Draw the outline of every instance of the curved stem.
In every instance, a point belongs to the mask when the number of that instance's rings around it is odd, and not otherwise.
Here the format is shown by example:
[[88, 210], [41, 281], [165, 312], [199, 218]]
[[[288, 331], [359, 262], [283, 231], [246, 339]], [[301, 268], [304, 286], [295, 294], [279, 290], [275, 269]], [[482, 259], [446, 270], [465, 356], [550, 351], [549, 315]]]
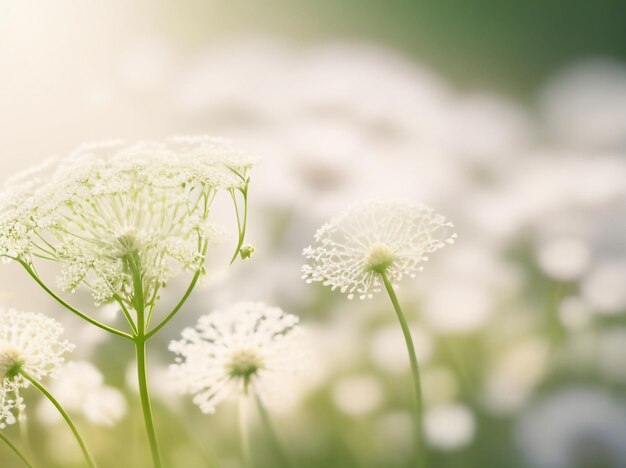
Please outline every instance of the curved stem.
[[136, 350], [137, 362], [137, 369], [140, 397], [145, 425], [148, 438], [154, 466], [157, 468], [162, 468], [161, 456], [153, 420], [151, 405], [148, 388], [146, 365], [146, 356], [145, 341], [143, 337], [139, 337], [134, 341]]
[[67, 413], [57, 400], [50, 394], [44, 386], [37, 381], [24, 370], [20, 368], [19, 373], [25, 378], [45, 396], [57, 409], [69, 427], [77, 441], [82, 451], [89, 466], [95, 468], [96, 464], [88, 450], [80, 434]]
[[32, 468], [33, 466], [15, 445], [0, 431], [0, 440], [2, 440], [28, 468]]
[[258, 411], [262, 422], [271, 440], [275, 450], [282, 462], [282, 466], [291, 468], [292, 465], [283, 447], [271, 421], [268, 413], [262, 401], [257, 393], [255, 393], [255, 398]]
[[18, 411], [18, 420], [20, 436], [21, 443], [23, 444], [24, 451], [29, 457], [33, 457], [33, 452], [30, 438], [29, 429], [28, 419], [24, 411], [24, 408], [20, 408]]
[[239, 398], [238, 410], [239, 414], [239, 428], [240, 446], [242, 453], [243, 463], [246, 468], [252, 468], [252, 461], [250, 443], [249, 435], [248, 410], [247, 406], [248, 402], [247, 395], [243, 394]]
[[387, 292], [389, 296], [400, 323], [405, 340], [409, 356], [414, 386], [415, 400], [415, 418], [416, 446], [417, 466], [421, 468], [426, 467], [426, 445], [424, 441], [422, 420], [423, 414], [423, 407], [420, 375], [418, 363], [413, 342], [408, 324], [399, 304], [398, 300], [392, 285], [384, 271], [383, 270], [380, 274]]
[[234, 204], [238, 230], [239, 234], [237, 246], [229, 264], [232, 264], [236, 259], [245, 239], [247, 224], [248, 203], [247, 196], [248, 193], [249, 179], [241, 179], [245, 180], [244, 187], [240, 189], [243, 197], [243, 220], [241, 220], [234, 190], [231, 189], [231, 195]]
[[190, 295], [198, 281], [201, 272], [197, 271], [194, 275], [185, 293], [179, 302], [171, 312], [157, 325], [145, 335], [146, 339], [150, 338], [155, 334], [169, 322], [177, 313], [182, 307]]
[[131, 328], [133, 333], [136, 334], [137, 332], [137, 328], [129, 312], [127, 307], [124, 304], [122, 298], [115, 294], [114, 298], [115, 300], [118, 304]]
[[101, 323], [98, 321], [84, 314], [71, 306], [58, 296], [44, 284], [35, 272], [31, 269], [29, 265], [22, 260], [18, 260], [29, 274], [49, 295], [63, 306], [81, 318], [94, 325], [111, 333], [128, 339], [132, 339], [132, 336], [126, 333]]
[[[178, 312], [183, 306], [188, 298], [191, 294], [197, 283], [202, 272], [199, 269], [194, 275], [187, 289], [182, 297], [178, 303], [170, 313], [157, 325], [145, 335], [146, 340], [150, 338], [154, 335], [170, 321]], [[208, 245], [208, 241], [205, 242], [201, 252], [203, 258], [206, 254]]]

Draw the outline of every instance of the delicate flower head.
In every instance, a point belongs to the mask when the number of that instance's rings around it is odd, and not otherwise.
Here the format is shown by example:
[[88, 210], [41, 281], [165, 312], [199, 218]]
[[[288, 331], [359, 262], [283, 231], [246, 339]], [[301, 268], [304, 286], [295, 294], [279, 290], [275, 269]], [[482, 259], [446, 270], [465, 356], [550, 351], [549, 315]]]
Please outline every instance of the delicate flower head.
[[106, 142], [81, 147], [64, 159], [47, 163], [35, 170], [31, 170], [9, 181], [0, 197], [0, 255], [29, 263], [38, 258], [56, 261], [63, 266], [58, 284], [66, 291], [73, 291], [82, 284], [90, 288], [97, 304], [120, 299], [132, 307], [133, 268], [141, 271], [145, 298], [155, 298], [160, 288], [180, 270], [201, 271], [204, 259], [204, 245], [214, 237], [215, 231], [208, 218], [212, 202], [218, 191], [240, 189], [247, 185], [247, 172], [253, 161], [225, 140], [208, 137], [180, 137], [159, 143], [143, 142], [129, 145], [121, 142]]
[[246, 394], [250, 388], [265, 400], [275, 397], [275, 387], [297, 371], [302, 358], [296, 342], [300, 334], [297, 317], [284, 313], [282, 309], [255, 302], [239, 302], [222, 311], [216, 311], [201, 317], [195, 328], [188, 328], [183, 331], [181, 340], [171, 342], [169, 349], [178, 355], [176, 364], [171, 365], [170, 374], [184, 392], [194, 394], [193, 402], [205, 413], [212, 413], [221, 401], [232, 394]]
[[303, 278], [309, 283], [318, 281], [334, 289], [338, 288], [351, 299], [356, 294], [362, 299], [369, 298], [381, 289], [381, 273], [385, 272], [392, 284], [398, 282], [405, 276], [414, 276], [428, 258], [428, 254], [454, 242], [456, 235], [452, 230], [453, 226], [445, 217], [423, 205], [406, 201], [368, 201], [356, 203], [320, 228], [315, 235], [315, 244], [304, 249], [303, 253], [309, 262], [303, 266]]
[[19, 394], [19, 389], [27, 387], [30, 382], [17, 372], [22, 369], [35, 379], [40, 380], [47, 376], [56, 376], [60, 365], [64, 362], [63, 353], [73, 350], [73, 346], [68, 341], [60, 339], [63, 329], [58, 322], [42, 314], [29, 312], [23, 312], [12, 309], [0, 309], [0, 377], [2, 384], [0, 390], [0, 427], [4, 424], [10, 424], [16, 421], [12, 411], [22, 406], [22, 400]]

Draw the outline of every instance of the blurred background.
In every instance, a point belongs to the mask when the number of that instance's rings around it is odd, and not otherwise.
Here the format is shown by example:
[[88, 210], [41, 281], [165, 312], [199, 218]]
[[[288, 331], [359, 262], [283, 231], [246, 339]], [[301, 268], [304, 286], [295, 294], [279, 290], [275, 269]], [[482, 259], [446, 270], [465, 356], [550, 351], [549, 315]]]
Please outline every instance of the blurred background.
[[[386, 297], [360, 303], [300, 281], [301, 252], [319, 225], [352, 201], [364, 198], [402, 196], [429, 204], [456, 222], [459, 243], [438, 253], [416, 280], [404, 282], [398, 294], [410, 317], [422, 369], [426, 407], [425, 423], [433, 468], [626, 468], [626, 3], [617, 0], [528, 2], [407, 0], [218, 2], [214, 1], [0, 1], [0, 147], [3, 179], [48, 157], [66, 154], [81, 143], [104, 139], [158, 139], [177, 134], [206, 133], [229, 137], [263, 160], [253, 173], [249, 240], [257, 247], [253, 258], [227, 269], [215, 251], [209, 274], [186, 308], [150, 346], [151, 379], [157, 428], [171, 467], [240, 467], [235, 405], [224, 404], [213, 416], [201, 415], [187, 397], [175, 395], [167, 381], [168, 342], [204, 313], [239, 299], [262, 300], [300, 316], [314, 344], [307, 369], [285, 403], [271, 409], [278, 431], [297, 467], [407, 467], [411, 449], [411, 380], [402, 336]], [[1, 304], [45, 312], [63, 321], [69, 339], [78, 345], [63, 379], [48, 384], [73, 415], [102, 466], [149, 467], [132, 366], [132, 348], [60, 310], [14, 263], [0, 269]], [[70, 434], [47, 405], [28, 392], [24, 440], [28, 440], [42, 467], [80, 467], [81, 459]], [[280, 467], [264, 432], [255, 430], [251, 439], [258, 467]], [[88, 293], [78, 291], [71, 300], [104, 320], [116, 321], [115, 310], [92, 308]], [[175, 303], [187, 280], [171, 283], [163, 304]], [[18, 466], [5, 448], [0, 446], [0, 467]], [[19, 426], [5, 431], [20, 441]], [[231, 251], [235, 236], [219, 249]]]

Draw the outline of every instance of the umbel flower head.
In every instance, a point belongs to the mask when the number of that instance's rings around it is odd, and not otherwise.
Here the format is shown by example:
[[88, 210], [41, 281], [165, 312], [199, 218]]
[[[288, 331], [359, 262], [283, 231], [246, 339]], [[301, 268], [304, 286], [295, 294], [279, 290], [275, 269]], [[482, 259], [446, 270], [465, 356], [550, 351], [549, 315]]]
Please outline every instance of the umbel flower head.
[[309, 262], [302, 267], [303, 277], [308, 283], [319, 282], [348, 294], [350, 300], [357, 294], [361, 299], [370, 298], [382, 288], [381, 273], [385, 273], [392, 283], [396, 283], [406, 276], [412, 277], [423, 268], [423, 263], [428, 260], [428, 254], [454, 242], [456, 235], [452, 230], [453, 225], [443, 216], [426, 206], [408, 201], [391, 200], [387, 201], [368, 201], [355, 203], [316, 232], [314, 245], [305, 248], [303, 254]]
[[170, 369], [171, 376], [184, 392], [194, 394], [193, 400], [204, 413], [212, 413], [220, 402], [229, 396], [246, 394], [251, 390], [265, 401], [276, 396], [275, 389], [285, 382], [285, 378], [297, 372], [302, 358], [296, 341], [301, 334], [297, 317], [284, 313], [281, 309], [256, 302], [239, 302], [222, 311], [215, 311], [200, 318], [196, 327], [183, 330], [182, 339], [170, 343], [169, 349], [178, 355], [176, 362]]
[[215, 234], [209, 219], [209, 212], [213, 199], [219, 191], [245, 188], [251, 160], [225, 140], [209, 137], [173, 138], [160, 143], [143, 142], [129, 145], [121, 142], [109, 142], [83, 146], [65, 158], [48, 162], [9, 181], [0, 197], [0, 255], [30, 265], [37, 258], [59, 262], [62, 267], [59, 283], [63, 290], [72, 292], [81, 284], [91, 289], [96, 302], [123, 301], [132, 308], [134, 285], [133, 272], [139, 272], [142, 282], [144, 299], [149, 304], [172, 276], [183, 270], [198, 271], [202, 269], [205, 245]]
[[23, 370], [36, 380], [40, 380], [48, 376], [56, 376], [59, 367], [64, 361], [63, 355], [74, 347], [68, 341], [61, 339], [63, 328], [57, 321], [39, 313], [17, 311], [13, 309], [0, 309], [0, 376], [2, 384], [0, 390], [0, 426], [15, 423], [14, 410], [23, 408], [23, 403], [19, 393], [20, 389], [28, 387], [29, 383], [18, 371]]

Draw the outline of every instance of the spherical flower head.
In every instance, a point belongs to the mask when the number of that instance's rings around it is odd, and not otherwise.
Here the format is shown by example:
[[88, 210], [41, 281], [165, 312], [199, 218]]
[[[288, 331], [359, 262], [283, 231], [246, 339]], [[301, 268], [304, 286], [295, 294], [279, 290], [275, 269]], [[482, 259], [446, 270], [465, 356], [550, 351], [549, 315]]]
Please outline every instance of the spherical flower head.
[[239, 302], [222, 311], [215, 311], [200, 318], [195, 328], [188, 328], [183, 331], [181, 340], [171, 342], [169, 349], [178, 355], [176, 362], [170, 368], [170, 375], [184, 393], [194, 394], [193, 402], [205, 413], [212, 413], [220, 402], [229, 396], [245, 395], [252, 391], [265, 401], [276, 399], [279, 388], [290, 377], [297, 373], [302, 363], [303, 355], [298, 340], [301, 335], [297, 317], [284, 313], [281, 309], [256, 302]]
[[215, 237], [216, 230], [209, 220], [210, 207], [218, 192], [242, 189], [246, 186], [252, 160], [226, 140], [209, 137], [182, 137], [159, 142], [143, 142], [131, 144], [108, 142], [83, 146], [64, 158], [18, 176], [8, 183], [0, 196], [0, 256], [19, 260], [27, 264], [37, 259], [52, 260], [62, 265], [58, 283], [63, 290], [72, 292], [82, 284], [91, 290], [97, 304], [121, 299], [131, 308], [133, 301], [133, 269], [141, 272], [145, 298], [154, 298], [170, 278], [182, 271], [202, 271], [205, 256], [204, 245]]
[[0, 309], [0, 377], [2, 384], [0, 388], [0, 425], [16, 422], [12, 412], [22, 406], [22, 400], [19, 394], [19, 390], [28, 386], [29, 382], [18, 372], [22, 370], [35, 379], [40, 380], [48, 376], [56, 376], [59, 367], [64, 361], [64, 354], [73, 349], [73, 345], [61, 338], [64, 329], [58, 322], [42, 314], [18, 311], [14, 309]]
[[308, 262], [303, 267], [303, 277], [308, 283], [319, 282], [347, 294], [350, 299], [357, 295], [362, 299], [370, 298], [382, 288], [381, 274], [385, 273], [392, 283], [396, 283], [406, 276], [414, 277], [428, 259], [428, 255], [448, 244], [452, 244], [456, 238], [452, 223], [429, 207], [408, 201], [388, 200], [384, 201], [368, 201], [356, 203], [320, 228], [315, 235], [315, 243], [302, 251]]

